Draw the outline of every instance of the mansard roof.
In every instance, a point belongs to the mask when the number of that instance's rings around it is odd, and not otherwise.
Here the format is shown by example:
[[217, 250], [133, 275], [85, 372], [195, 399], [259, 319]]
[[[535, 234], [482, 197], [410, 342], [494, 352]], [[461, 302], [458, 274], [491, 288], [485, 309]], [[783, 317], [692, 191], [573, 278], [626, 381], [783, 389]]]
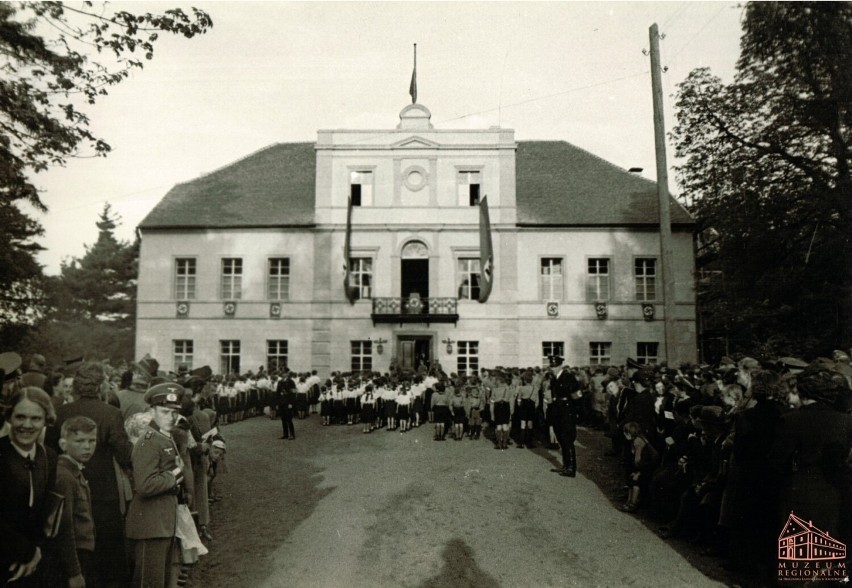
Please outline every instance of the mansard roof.
[[[314, 225], [316, 159], [313, 143], [283, 143], [270, 146], [202, 177], [174, 186], [140, 224], [141, 229], [198, 228], [307, 227]], [[516, 181], [517, 225], [526, 227], [615, 226], [655, 226], [658, 222], [656, 184], [629, 172], [564, 141], [519, 141], [516, 154]], [[692, 225], [693, 220], [685, 209], [672, 198], [671, 219], [674, 225]]]

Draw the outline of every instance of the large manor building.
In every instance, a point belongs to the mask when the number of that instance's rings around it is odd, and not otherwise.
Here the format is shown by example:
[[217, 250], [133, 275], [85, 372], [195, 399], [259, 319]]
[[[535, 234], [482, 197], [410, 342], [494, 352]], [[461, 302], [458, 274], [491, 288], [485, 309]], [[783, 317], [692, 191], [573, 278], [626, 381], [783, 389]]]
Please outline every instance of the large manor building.
[[[622, 364], [629, 357], [645, 362], [697, 360], [693, 220], [675, 200], [671, 200], [677, 347], [665, 357], [666, 345], [656, 184], [563, 141], [516, 141], [512, 129], [440, 130], [432, 127], [430, 110], [416, 103], [402, 109], [397, 127], [379, 130], [319, 130], [316, 142], [275, 144], [203, 177], [173, 187], [141, 223], [136, 353], [156, 356], [165, 369], [210, 365], [216, 373], [234, 373], [286, 365], [299, 371], [388, 370], [392, 363], [403, 369], [438, 360], [447, 372], [468, 373], [483, 367], [543, 365], [555, 354], [571, 365]], [[482, 212], [487, 212], [492, 262], [485, 264], [480, 227]], [[485, 281], [483, 271], [490, 272], [490, 294], [481, 302]]]

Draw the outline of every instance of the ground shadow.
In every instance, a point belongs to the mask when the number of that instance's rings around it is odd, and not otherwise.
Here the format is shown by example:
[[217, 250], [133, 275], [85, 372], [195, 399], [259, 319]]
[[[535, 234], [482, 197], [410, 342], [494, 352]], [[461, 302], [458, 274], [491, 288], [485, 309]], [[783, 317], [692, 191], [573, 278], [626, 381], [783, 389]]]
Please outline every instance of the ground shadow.
[[472, 549], [462, 539], [454, 538], [447, 543], [441, 554], [444, 561], [444, 565], [440, 573], [421, 584], [419, 588], [499, 588], [500, 584], [491, 576], [479, 567], [475, 561]]

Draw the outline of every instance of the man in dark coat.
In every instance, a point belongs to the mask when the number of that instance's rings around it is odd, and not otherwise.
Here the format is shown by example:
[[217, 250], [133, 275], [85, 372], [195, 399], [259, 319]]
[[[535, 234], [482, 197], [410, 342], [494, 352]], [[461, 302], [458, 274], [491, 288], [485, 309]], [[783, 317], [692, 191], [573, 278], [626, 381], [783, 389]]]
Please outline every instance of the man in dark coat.
[[[563, 476], [576, 477], [576, 453], [574, 444], [577, 433], [576, 425], [577, 417], [576, 403], [580, 398], [580, 385], [576, 377], [567, 365], [563, 365], [551, 382], [551, 394], [553, 401], [551, 409], [554, 413], [553, 425], [557, 440], [561, 448], [563, 467], [551, 470]], [[563, 363], [563, 358], [554, 355], [550, 362], [552, 368], [558, 368]]]
[[76, 372], [72, 389], [75, 401], [58, 407], [56, 424], [47, 430], [46, 443], [58, 451], [59, 432], [64, 421], [73, 416], [86, 416], [97, 423], [97, 446], [84, 472], [91, 490], [93, 515], [96, 531], [95, 559], [97, 563], [99, 578], [103, 586], [126, 586], [129, 574], [125, 551], [123, 518], [115, 467], [115, 463], [129, 471], [131, 467], [131, 446], [125, 431], [120, 410], [101, 400], [99, 396], [106, 379], [102, 364], [95, 362], [84, 362]]
[[293, 412], [295, 403], [296, 387], [295, 383], [292, 378], [289, 369], [284, 368], [284, 375], [278, 383], [276, 391], [277, 395], [277, 408], [281, 421], [283, 430], [281, 439], [286, 439], [295, 440], [295, 434], [293, 420]]

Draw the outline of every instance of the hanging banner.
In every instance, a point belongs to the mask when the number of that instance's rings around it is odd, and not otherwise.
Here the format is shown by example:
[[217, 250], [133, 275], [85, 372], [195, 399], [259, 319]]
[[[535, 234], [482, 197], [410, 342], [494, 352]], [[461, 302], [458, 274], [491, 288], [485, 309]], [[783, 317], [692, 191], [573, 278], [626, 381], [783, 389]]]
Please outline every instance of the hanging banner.
[[492, 290], [494, 263], [490, 224], [487, 200], [487, 196], [483, 196], [479, 204], [480, 212], [479, 224], [481, 280], [478, 301], [482, 303], [486, 302]]
[[343, 285], [345, 295], [350, 304], [354, 304], [355, 298], [355, 294], [354, 290], [350, 285], [351, 274], [350, 245], [351, 233], [352, 201], [351, 196], [348, 200], [347, 215], [344, 249], [344, 263], [343, 268], [345, 273]]

